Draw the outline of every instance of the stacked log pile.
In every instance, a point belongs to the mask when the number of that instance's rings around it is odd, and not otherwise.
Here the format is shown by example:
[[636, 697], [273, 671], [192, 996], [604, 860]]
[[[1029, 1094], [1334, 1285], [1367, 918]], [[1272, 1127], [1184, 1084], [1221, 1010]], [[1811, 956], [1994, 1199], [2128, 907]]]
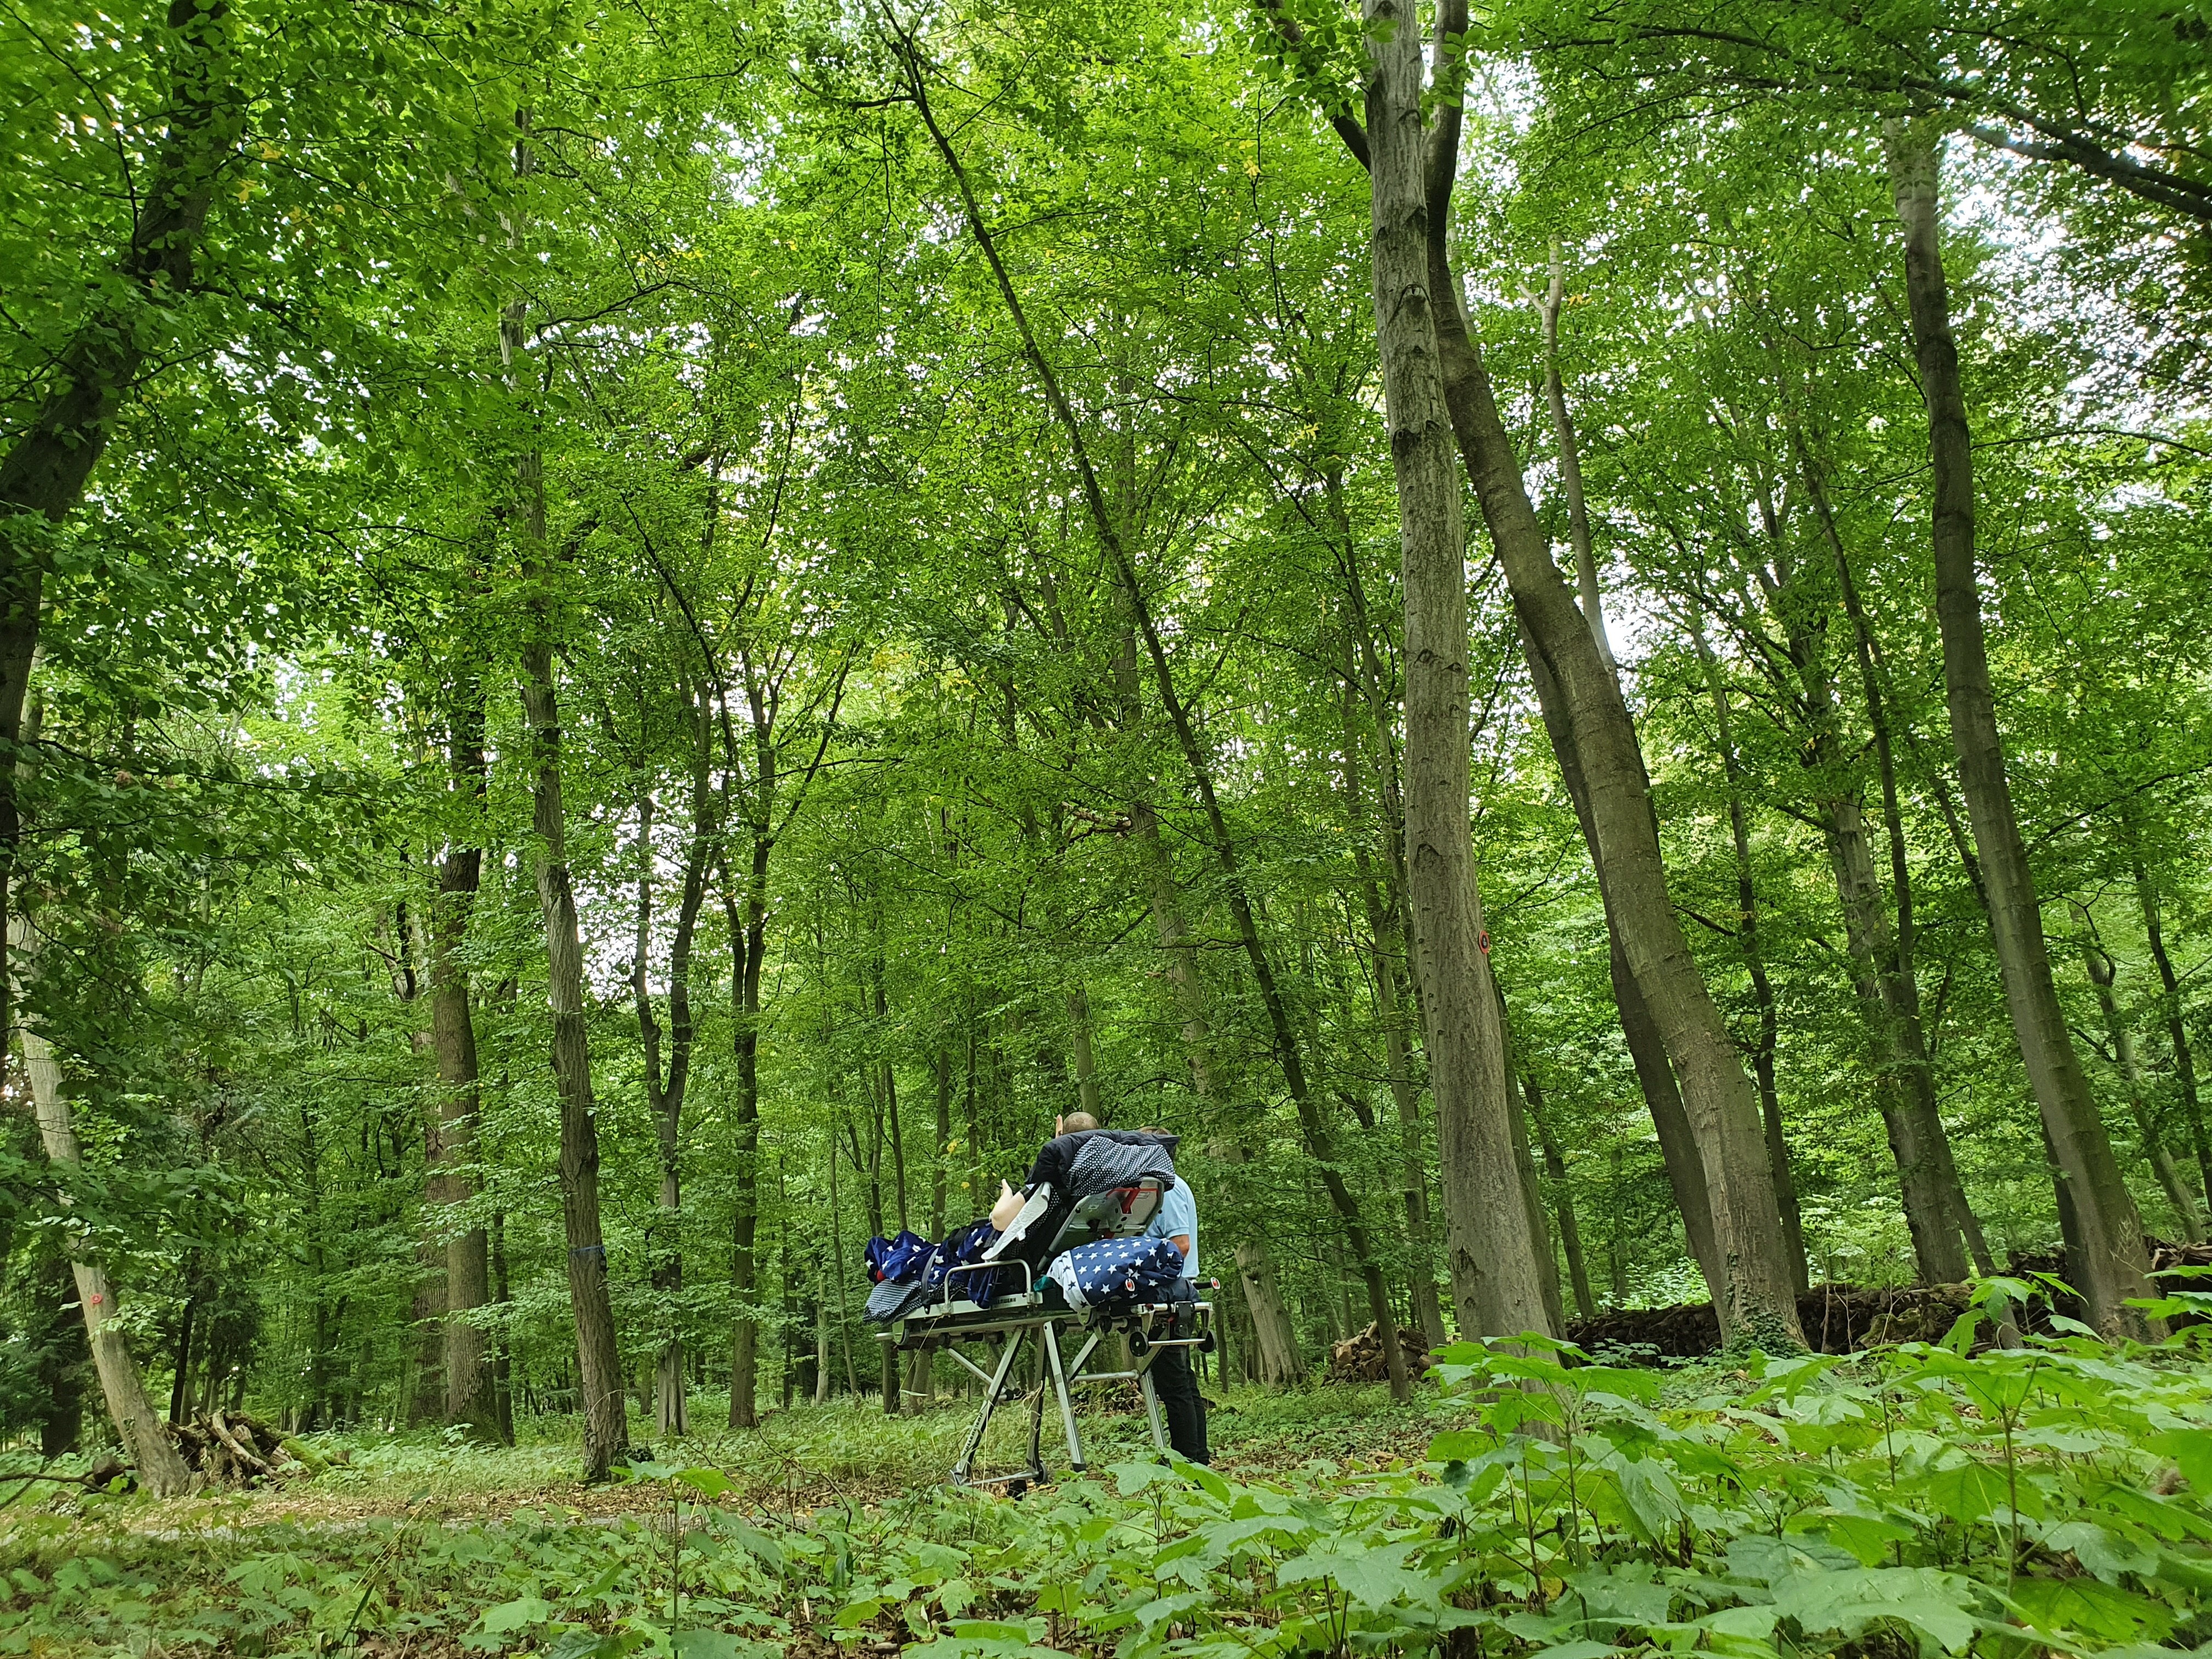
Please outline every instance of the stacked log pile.
[[[1372, 1322], [1361, 1331], [1333, 1345], [1328, 1376], [1334, 1382], [1379, 1382], [1388, 1380], [1387, 1364], [1378, 1326]], [[1425, 1339], [1419, 1330], [1402, 1328], [1398, 1336], [1409, 1375], [1418, 1378], [1431, 1364]]]
[[[1824, 1284], [1798, 1298], [1799, 1319], [1808, 1345], [1818, 1352], [1843, 1354], [1887, 1343], [1938, 1341], [1969, 1307], [1969, 1287], [1961, 1285], [1878, 1286]], [[1700, 1358], [1720, 1351], [1718, 1327], [1710, 1302], [1656, 1309], [1609, 1310], [1569, 1325], [1568, 1339], [1594, 1356], [1602, 1348], [1620, 1360]], [[2154, 1279], [2183, 1267], [2212, 1267], [2212, 1244], [2174, 1244], [2147, 1238]], [[2007, 1264], [2009, 1276], [2066, 1279], [2063, 1252], [2016, 1253]], [[2054, 1308], [2036, 1307], [2025, 1322], [2028, 1328], [2047, 1332], [2051, 1310], [2079, 1320], [2086, 1310], [2072, 1298], [2054, 1293]], [[2161, 1289], [2185, 1288], [2192, 1281], [2176, 1277], [2161, 1279]]]
[[311, 1474], [327, 1465], [269, 1425], [245, 1413], [228, 1414], [218, 1409], [184, 1424], [171, 1425], [170, 1431], [189, 1469], [204, 1478], [210, 1486], [234, 1487], [252, 1484], [284, 1469]]

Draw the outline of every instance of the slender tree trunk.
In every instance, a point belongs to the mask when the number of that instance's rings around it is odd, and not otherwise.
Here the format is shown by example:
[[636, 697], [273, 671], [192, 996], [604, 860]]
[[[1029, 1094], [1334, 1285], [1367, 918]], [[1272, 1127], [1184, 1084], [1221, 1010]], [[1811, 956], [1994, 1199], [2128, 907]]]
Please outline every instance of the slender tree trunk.
[[2212, 1207], [2212, 1143], [2209, 1143], [2192, 1052], [2183, 1017], [2179, 980], [2164, 940], [2158, 893], [2138, 850], [2131, 854], [2133, 878], [2148, 947], [2161, 984], [2161, 1011], [2172, 1056], [2181, 1107], [2197, 1162], [2206, 1204]]
[[[584, 1419], [585, 1479], [601, 1480], [628, 1444], [625, 1387], [615, 1331], [599, 1195], [599, 1152], [584, 998], [580, 933], [566, 853], [562, 738], [550, 603], [540, 590], [528, 599], [529, 636], [521, 652], [521, 700], [531, 737], [535, 878], [548, 955], [548, 994], [552, 1022], [551, 1062], [560, 1102], [559, 1179]], [[541, 590], [550, 574], [545, 562], [546, 520], [542, 453], [526, 448], [517, 465], [523, 574], [526, 582]], [[509, 396], [525, 397], [527, 301], [515, 301], [501, 313], [500, 345]], [[514, 162], [519, 177], [535, 171], [527, 109], [517, 111]], [[520, 243], [521, 226], [513, 222], [510, 240]]]
[[1752, 1053], [1770, 1166], [1777, 1194], [1796, 1291], [1802, 1295], [1809, 1288], [1800, 1210], [1781, 1112], [1776, 1074], [1778, 1018], [1759, 931], [1759, 912], [1752, 864], [1744, 781], [1734, 743], [1729, 695], [1700, 624], [1693, 632], [1715, 712], [1718, 745], [1729, 791], [1729, 811], [1738, 889], [1738, 943], [1752, 983], [1759, 1031]]
[[[887, 1052], [882, 1060], [881, 1073], [884, 1121], [887, 1126], [892, 1158], [895, 1203], [897, 1224], [902, 1231], [910, 1227], [908, 1168], [903, 1149], [902, 1121], [898, 1105], [895, 1063]], [[888, 1029], [888, 1009], [884, 960], [879, 953], [875, 963], [875, 1009], [878, 1041], [881, 1043]], [[1010, 1013], [1010, 1018], [1018, 1018], [1018, 1013]]]
[[[481, 685], [471, 678], [459, 686], [450, 730], [451, 799], [465, 813], [466, 825], [450, 836], [441, 864], [430, 933], [432, 1042], [440, 1081], [438, 1153], [431, 1197], [451, 1215], [475, 1198], [476, 1123], [481, 1107], [477, 1053], [464, 955], [470, 919], [480, 879], [482, 855], [478, 844], [486, 781], [483, 742], [484, 702]], [[450, 1220], [444, 1224], [447, 1316], [444, 1322], [445, 1419], [486, 1439], [500, 1438], [495, 1384], [486, 1330], [469, 1316], [490, 1300], [487, 1236], [483, 1226]]]
[[1591, 1319], [1596, 1311], [1565, 1163], [1561, 1149], [1548, 1124], [1541, 1091], [1533, 1074], [1522, 1073], [1522, 1085], [1528, 1117], [1536, 1133], [1547, 1176], [1553, 1189], [1553, 1208], [1568, 1265], [1569, 1275], [1578, 1317]]
[[[732, 1325], [729, 1426], [747, 1429], [757, 1427], [758, 1321], [751, 1304], [756, 1276], [755, 1248], [758, 1216], [757, 1166], [760, 1134], [758, 1064], [760, 995], [765, 946], [768, 876], [774, 839], [765, 825], [756, 825], [742, 899], [725, 881], [723, 900], [735, 957], [732, 987], [736, 1087], [732, 1102], [734, 1206], [732, 1221], [732, 1289], [735, 1314]], [[773, 787], [772, 777], [763, 784], [764, 792]]]
[[1085, 987], [1079, 980], [1066, 994], [1072, 1052], [1074, 1057], [1079, 1109], [1097, 1118], [1102, 1110], [1092, 1036], [1091, 1013]]
[[[1139, 801], [1131, 809], [1132, 832], [1149, 877], [1149, 903], [1182, 1023], [1182, 1034], [1194, 1090], [1204, 1109], [1217, 1105], [1222, 1098], [1210, 1026], [1206, 991], [1158, 833], [1157, 818], [1149, 805]], [[1262, 1237], [1241, 1240], [1235, 1249], [1239, 1278], [1255, 1329], [1255, 1344], [1259, 1360], [1257, 1380], [1270, 1386], [1286, 1386], [1304, 1375], [1296, 1333], [1269, 1246]], [[1249, 1156], [1232, 1137], [1224, 1136], [1208, 1150], [1218, 1160], [1236, 1166]]]
[[668, 1055], [665, 1076], [661, 1054], [662, 1030], [655, 1016], [648, 973], [653, 908], [651, 877], [655, 856], [651, 835], [653, 798], [649, 788], [641, 791], [637, 924], [632, 962], [632, 988], [642, 1044], [647, 1103], [656, 1124], [660, 1178], [651, 1282], [670, 1314], [655, 1364], [654, 1414], [657, 1431], [663, 1435], [689, 1433], [687, 1372], [684, 1346], [673, 1310], [679, 1304], [683, 1285], [681, 1133], [696, 1030], [690, 998], [690, 974], [697, 919], [705, 898], [707, 872], [715, 828], [708, 769], [711, 730], [706, 712], [694, 706], [690, 710], [692, 725], [692, 826], [670, 957]]
[[1510, 1122], [1516, 1165], [1528, 1231], [1538, 1244], [1538, 1273], [1550, 1334], [1564, 1334], [1567, 1322], [1555, 1249], [1549, 1226], [1541, 1181], [1531, 1145], [1525, 1101], [1520, 1090], [1521, 1074], [1512, 1045], [1510, 1022], [1500, 994], [1501, 1023], [1505, 1031], [1509, 1083]]
[[1079, 421], [1033, 331], [985, 220], [965, 169], [933, 113], [919, 48], [903, 37], [898, 46], [915, 106], [957, 185], [967, 218], [1054, 415], [1069, 442], [1084, 499], [1151, 662], [1158, 692], [1200, 796], [1231, 909], [1272, 1030], [1287, 1090], [1297, 1110], [1302, 1132], [1365, 1277], [1396, 1395], [1411, 1393], [1386, 1291], [1364, 1223], [1336, 1165], [1327, 1126], [1310, 1091], [1288, 1012], [1259, 935], [1237, 854], [1188, 708], [1176, 691], [1161, 636], [1151, 618], [1130, 552], [1105, 499]]
[[1599, 652], [1608, 668], [1617, 669], [1607, 635], [1581, 468], [1578, 440], [1567, 403], [1559, 359], [1559, 317], [1565, 297], [1565, 272], [1559, 242], [1555, 238], [1550, 244], [1549, 284], [1539, 307], [1545, 343], [1545, 392], [1557, 441], [1561, 485], [1567, 502], [1581, 605]]
[[1359, 781], [1363, 749], [1357, 721], [1356, 675], [1348, 661], [1345, 670], [1343, 777], [1348, 822], [1352, 832], [1354, 869], [1365, 910], [1378, 1016], [1382, 1026], [1386, 1071], [1400, 1126], [1400, 1166], [1411, 1255], [1411, 1300], [1413, 1316], [1431, 1352], [1444, 1342], [1445, 1332], [1437, 1287], [1419, 1093], [1413, 1082], [1404, 1022], [1405, 1008], [1391, 945], [1394, 933], [1403, 938], [1405, 930], [1394, 928], [1365, 842], [1364, 808]]
[[1721, 1297], [1723, 1275], [1703, 1158], [1660, 1032], [1631, 970], [1605, 880], [1588, 789], [1580, 767], [1563, 696], [1545, 661], [1524, 629], [1522, 641], [1542, 716], [1563, 779], [1595, 866], [1601, 866], [1599, 890], [1607, 923], [1609, 975], [1620, 1024], [1660, 1146], [1671, 1193], [1683, 1221], [1686, 1245], [1717, 1304]]
[[1943, 645], [1946, 689], [1961, 786], [1989, 892], [1990, 919], [2008, 1006], [2026, 1068], [2081, 1233], [2081, 1250], [2069, 1264], [2072, 1281], [2086, 1297], [2093, 1323], [2109, 1334], [2148, 1334], [2154, 1324], [2126, 1303], [2152, 1295], [2141, 1224], [2066, 1026], [2051, 969], [2034, 880], [2014, 811], [1991, 691], [1975, 562], [1975, 515], [1970, 434], [1938, 239], [1937, 147], [1929, 133], [1894, 120], [1885, 125], [1885, 144], [1905, 245], [1906, 287], [1916, 355], [1928, 410], [1935, 501], [1932, 530], [1938, 623]]
[[[1430, 201], [1423, 185], [1422, 41], [1414, 8], [1404, 0], [1366, 0], [1366, 112], [1371, 140], [1372, 288], [1398, 501], [1405, 614], [1405, 836], [1409, 902], [1431, 1089], [1436, 1097], [1448, 1261], [1458, 1327], [1468, 1336], [1550, 1332], [1537, 1237], [1531, 1231], [1514, 1145], [1504, 1035], [1491, 973], [1469, 831], [1468, 633], [1462, 497], [1438, 357], [1428, 257]], [[1377, 1316], [1391, 1353], [1388, 1310]]]
[[[40, 629], [44, 577], [56, 543], [51, 532], [76, 509], [145, 364], [148, 349], [166, 332], [155, 316], [190, 295], [209, 210], [242, 125], [244, 97], [230, 80], [227, 0], [170, 0], [161, 41], [168, 68], [167, 97], [160, 112], [136, 112], [159, 136], [128, 243], [112, 260], [112, 283], [87, 282], [98, 302], [52, 362], [46, 394], [0, 457], [0, 900], [13, 884], [21, 832], [15, 770]], [[0, 1033], [15, 1024], [11, 976], [0, 970]]]
[[[108, 1413], [143, 1488], [155, 1498], [181, 1496], [191, 1485], [191, 1476], [172, 1441], [131, 1354], [105, 1267], [81, 1238], [73, 1237], [68, 1244], [70, 1264], [89, 1346]], [[31, 1019], [21, 1012], [17, 1000], [20, 1039], [43, 1149], [64, 1182], [82, 1161], [72, 1113], [54, 1049]], [[7, 927], [15, 957], [10, 969], [20, 988], [33, 975], [40, 942], [26, 919], [11, 916]]]
[[948, 1174], [951, 1134], [951, 1055], [948, 1049], [940, 1048], [934, 1059], [935, 1149], [932, 1188], [930, 1236], [933, 1240], [946, 1237]]
[[2085, 967], [2097, 998], [2129, 1106], [2141, 1139], [2142, 1151], [2172, 1206], [2185, 1242], [2194, 1243], [2204, 1237], [2203, 1217], [2180, 1167], [2160, 1136], [2146, 1098], [2147, 1085], [2132, 1033], [2118, 1005], [2114, 992], [2116, 964], [2096, 936], [2087, 908], [2076, 903]]
[[[1940, 1111], [1931, 1057], [1923, 1022], [1916, 968], [1914, 905], [1892, 735], [1874, 638], [1820, 472], [1794, 422], [1790, 428], [1814, 509], [1832, 556], [1852, 638], [1882, 789], [1893, 900], [1894, 931], [1884, 927], [1873, 862], [1856, 797], [1822, 803], [1850, 947], [1858, 965], [1861, 995], [1899, 1093], [1890, 1104], [1901, 1115], [1891, 1127], [1891, 1143], [1903, 1182], [1933, 1184], [1978, 1273], [1990, 1276], [1996, 1268], [1964, 1188]], [[1820, 741], [1832, 754], [1842, 746], [1832, 724], [1819, 718], [1833, 704], [1808, 651], [1799, 651]], [[1914, 1233], [1922, 1277], [1929, 1282], [1953, 1282], [1954, 1251], [1940, 1244], [1933, 1255], [1921, 1253], [1918, 1231]], [[1916, 1199], [1905, 1199], [1909, 1224], [1928, 1228], [1931, 1240], [1942, 1224], [1923, 1193], [1919, 1198], [1921, 1223], [1911, 1222]]]

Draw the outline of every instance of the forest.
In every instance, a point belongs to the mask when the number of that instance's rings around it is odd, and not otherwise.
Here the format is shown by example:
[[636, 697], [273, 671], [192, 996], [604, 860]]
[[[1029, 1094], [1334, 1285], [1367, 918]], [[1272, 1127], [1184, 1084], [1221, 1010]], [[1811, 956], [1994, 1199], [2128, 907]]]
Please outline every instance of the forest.
[[[0, 1651], [772, 1653], [1610, 1653], [2185, 1652], [2212, 1638], [2212, 1380], [2204, 1365], [2212, 1030], [2212, 9], [2201, 0], [19, 0], [0, 15]], [[1111, 1412], [1100, 1431], [1135, 1460], [1016, 1505], [936, 1490], [975, 1390], [951, 1364], [897, 1360], [864, 1316], [869, 1238], [960, 1228], [1076, 1113], [1171, 1133], [1205, 1225], [1224, 1473], [1153, 1465]], [[163, 1555], [283, 1492], [354, 1493], [343, 1536], [281, 1506], [258, 1553]], [[456, 1522], [455, 1492], [528, 1492], [539, 1520]]]

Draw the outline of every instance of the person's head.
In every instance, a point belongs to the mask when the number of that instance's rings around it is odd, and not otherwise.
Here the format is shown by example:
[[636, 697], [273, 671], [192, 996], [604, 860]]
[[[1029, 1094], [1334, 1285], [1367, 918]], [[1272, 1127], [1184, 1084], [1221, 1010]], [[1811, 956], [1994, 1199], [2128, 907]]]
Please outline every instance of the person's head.
[[1085, 1111], [1079, 1110], [1055, 1119], [1055, 1136], [1095, 1130], [1100, 1127], [1097, 1119], [1092, 1115]]

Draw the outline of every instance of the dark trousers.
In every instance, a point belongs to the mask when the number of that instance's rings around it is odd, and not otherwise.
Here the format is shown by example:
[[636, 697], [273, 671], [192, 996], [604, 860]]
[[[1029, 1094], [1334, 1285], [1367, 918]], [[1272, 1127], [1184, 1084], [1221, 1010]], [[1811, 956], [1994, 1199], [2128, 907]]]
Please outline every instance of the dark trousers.
[[1191, 1361], [1192, 1350], [1177, 1347], [1161, 1349], [1149, 1370], [1164, 1415], [1169, 1439], [1175, 1451], [1191, 1462], [1202, 1465], [1210, 1463], [1206, 1409]]

